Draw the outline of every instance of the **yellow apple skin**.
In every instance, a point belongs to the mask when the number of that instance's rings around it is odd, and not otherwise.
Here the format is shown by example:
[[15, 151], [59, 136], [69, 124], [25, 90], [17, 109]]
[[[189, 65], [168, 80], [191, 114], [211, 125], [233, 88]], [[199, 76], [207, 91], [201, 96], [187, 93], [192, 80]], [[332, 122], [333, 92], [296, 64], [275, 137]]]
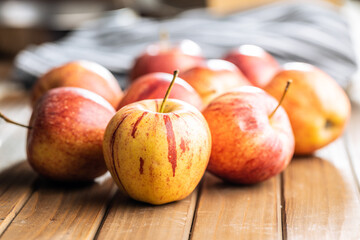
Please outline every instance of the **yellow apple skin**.
[[46, 92], [51, 89], [61, 87], [76, 87], [86, 89], [95, 93], [101, 96], [109, 102], [115, 108], [117, 107], [123, 95], [123, 93], [117, 81], [111, 72], [102, 66], [94, 62], [82, 60], [77, 61], [73, 61], [52, 69], [40, 78], [36, 82], [32, 90], [32, 105], [34, 106], [39, 98]]
[[103, 149], [106, 165], [114, 180], [122, 191], [134, 199], [156, 205], [167, 203], [185, 198], [193, 191], [201, 179], [206, 169], [209, 160], [211, 149], [211, 135], [207, 124], [201, 113], [194, 107], [180, 100], [171, 99], [167, 100], [164, 113], [159, 113], [158, 110], [161, 104], [161, 99], [145, 100], [127, 105], [120, 109], [109, 123], [104, 136]]
[[332, 142], [342, 134], [350, 116], [351, 108], [350, 102], [346, 94], [340, 86], [328, 75], [319, 69], [309, 64], [301, 63], [289, 63], [284, 65], [284, 70], [280, 71], [265, 88], [267, 92], [279, 100], [283, 92], [284, 87], [289, 79], [292, 79], [292, 83], [284, 100], [282, 105], [287, 112], [292, 126], [295, 138], [295, 154], [300, 155], [308, 155]]

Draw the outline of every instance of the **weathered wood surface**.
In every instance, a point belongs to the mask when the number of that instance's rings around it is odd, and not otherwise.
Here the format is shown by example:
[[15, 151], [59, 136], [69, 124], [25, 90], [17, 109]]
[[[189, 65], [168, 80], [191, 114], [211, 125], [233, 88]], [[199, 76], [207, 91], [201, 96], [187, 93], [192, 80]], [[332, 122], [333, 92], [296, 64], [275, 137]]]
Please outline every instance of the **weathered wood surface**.
[[[353, 105], [353, 112], [346, 134], [340, 139], [309, 157], [295, 158], [285, 172], [263, 183], [250, 186], [239, 186], [228, 184], [207, 173], [200, 185], [194, 193], [182, 201], [161, 206], [152, 206], [134, 201], [118, 192], [116, 187], [108, 176], [103, 177], [92, 184], [82, 185], [64, 185], [53, 183], [38, 177], [27, 163], [25, 150], [26, 130], [0, 121], [0, 239], [179, 239], [360, 239], [360, 108]], [[21, 91], [3, 98], [0, 95], [0, 110], [17, 121], [27, 123], [31, 112], [27, 94]]]
[[240, 186], [225, 183], [211, 174], [207, 174], [203, 185], [201, 191], [193, 227], [192, 239], [277, 239], [281, 239], [282, 235], [281, 224], [281, 213], [280, 184], [279, 177], [275, 177], [263, 183], [249, 186]]
[[183, 200], [178, 202], [159, 206], [154, 206], [142, 203], [136, 202], [132, 200], [120, 193], [115, 196], [114, 201], [111, 205], [107, 216], [102, 227], [99, 232], [98, 239], [140, 239], [188, 239], [192, 222], [197, 196], [197, 189], [190, 196]]
[[289, 167], [284, 174], [284, 189], [286, 234], [289, 239], [360, 239], [360, 211], [359, 192], [356, 184], [345, 148], [344, 142], [341, 139], [321, 150], [313, 157], [294, 159]]

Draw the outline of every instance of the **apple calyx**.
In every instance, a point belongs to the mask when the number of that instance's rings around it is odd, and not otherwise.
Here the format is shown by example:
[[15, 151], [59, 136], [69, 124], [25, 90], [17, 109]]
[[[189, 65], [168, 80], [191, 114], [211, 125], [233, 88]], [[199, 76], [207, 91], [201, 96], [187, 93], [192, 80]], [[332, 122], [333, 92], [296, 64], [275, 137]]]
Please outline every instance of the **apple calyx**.
[[159, 113], [164, 113], [165, 103], [169, 96], [173, 85], [174, 85], [175, 80], [177, 77], [179, 73], [179, 70], [175, 70], [173, 74], [173, 78], [167, 90], [161, 105], [159, 111]]
[[270, 120], [275, 113], [282, 103], [284, 99], [286, 94], [288, 91], [289, 87], [292, 82], [292, 79], [290, 79], [288, 80], [283, 93], [279, 101], [277, 106], [276, 107], [269, 116], [269, 118]]
[[16, 125], [22, 127], [30, 129], [33, 127], [25, 125], [24, 125], [20, 123], [18, 123], [8, 118], [0, 112], [0, 118], [2, 118], [5, 122]]

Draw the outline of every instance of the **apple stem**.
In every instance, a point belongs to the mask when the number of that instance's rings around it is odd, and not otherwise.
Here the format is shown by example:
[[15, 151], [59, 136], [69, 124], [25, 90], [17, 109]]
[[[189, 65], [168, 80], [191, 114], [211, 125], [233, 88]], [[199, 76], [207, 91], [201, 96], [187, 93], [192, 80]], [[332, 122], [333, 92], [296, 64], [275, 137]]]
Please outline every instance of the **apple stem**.
[[277, 106], [272, 112], [269, 116], [269, 119], [273, 116], [282, 103], [284, 99], [289, 87], [292, 82], [292, 80], [290, 79], [288, 80], [283, 93], [280, 100], [279, 101], [278, 105]]
[[159, 112], [162, 113], [164, 112], [165, 104], [165, 103], [169, 96], [171, 90], [176, 78], [177, 78], [179, 71], [180, 70], [175, 70], [173, 74], [173, 78], [168, 88], [161, 105], [160, 108]]
[[5, 122], [13, 124], [19, 126], [26, 128], [31, 129], [32, 127], [25, 125], [24, 125], [20, 123], [16, 123], [18, 122], [12, 121], [12, 120], [8, 118], [0, 112], [0, 118], [2, 118]]

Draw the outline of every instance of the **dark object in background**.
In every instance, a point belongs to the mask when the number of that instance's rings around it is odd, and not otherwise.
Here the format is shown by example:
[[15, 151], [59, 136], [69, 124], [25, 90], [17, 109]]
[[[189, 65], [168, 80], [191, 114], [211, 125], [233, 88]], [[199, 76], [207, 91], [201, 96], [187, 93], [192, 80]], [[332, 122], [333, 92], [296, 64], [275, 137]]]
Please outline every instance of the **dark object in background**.
[[16, 1], [8, 0], [0, 1], [0, 54], [13, 55], [30, 44], [37, 44], [49, 41], [54, 41], [62, 37], [71, 30], [75, 29], [82, 22], [87, 20], [99, 18], [103, 12], [123, 7], [118, 1], [110, 0], [63, 0], [59, 1], [37, 0], [20, 0]]
[[205, 0], [190, 0], [186, 1], [178, 0], [103, 0], [54, 0], [50, 1], [46, 0], [0, 0], [0, 56], [5, 55], [9, 56], [13, 55], [30, 44], [38, 44], [58, 40], [70, 31], [79, 27], [82, 22], [99, 18], [105, 12], [117, 10], [126, 7], [134, 8], [138, 12], [143, 15], [155, 17], [166, 17], [173, 16], [186, 9], [205, 6]]
[[198, 42], [206, 58], [220, 58], [231, 49], [243, 44], [254, 44], [260, 46], [270, 53], [281, 63], [296, 61], [306, 62], [315, 65], [329, 74], [337, 80], [345, 88], [357, 67], [346, 21], [335, 9], [325, 4], [320, 5], [289, 2], [285, 2], [265, 6], [223, 17], [214, 17], [205, 10], [192, 10], [184, 13], [173, 19], [158, 21], [146, 18], [131, 17], [131, 10], [123, 10], [88, 24], [81, 29], [72, 33], [61, 41], [43, 44], [38, 47], [30, 47], [19, 54], [15, 62], [15, 79], [29, 86], [33, 83], [35, 77], [39, 76], [51, 68], [72, 60], [85, 59], [97, 62], [119, 75], [120, 85], [125, 86], [125, 77], [132, 65], [133, 59], [141, 53], [147, 45], [158, 40], [159, 31], [164, 29], [168, 30], [171, 40], [177, 41], [185, 38]]

